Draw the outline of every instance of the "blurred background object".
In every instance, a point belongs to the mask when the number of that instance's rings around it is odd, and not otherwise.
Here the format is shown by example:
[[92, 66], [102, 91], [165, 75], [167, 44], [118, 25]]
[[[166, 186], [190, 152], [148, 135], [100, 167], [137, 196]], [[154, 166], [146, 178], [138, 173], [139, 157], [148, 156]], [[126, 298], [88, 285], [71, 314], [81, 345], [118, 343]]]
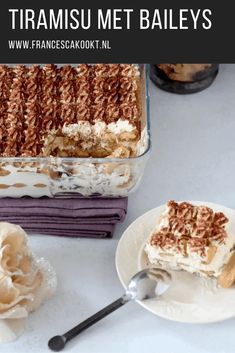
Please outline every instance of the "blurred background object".
[[219, 64], [151, 64], [150, 73], [150, 77], [155, 84], [162, 89], [171, 92], [180, 94], [195, 93], [200, 91], [206, 88], [211, 85], [215, 78], [218, 72]]

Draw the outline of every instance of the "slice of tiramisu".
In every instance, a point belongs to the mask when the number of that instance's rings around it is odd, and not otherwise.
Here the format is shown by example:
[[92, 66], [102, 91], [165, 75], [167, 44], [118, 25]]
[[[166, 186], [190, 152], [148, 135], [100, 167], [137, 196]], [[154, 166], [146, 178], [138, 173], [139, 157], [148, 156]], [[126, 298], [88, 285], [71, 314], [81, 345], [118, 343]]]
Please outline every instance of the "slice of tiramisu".
[[151, 264], [158, 265], [166, 269], [173, 270], [184, 270], [191, 273], [197, 273], [203, 276], [217, 278], [218, 284], [223, 287], [229, 287], [235, 282], [235, 255], [233, 251], [234, 247], [234, 235], [227, 233], [228, 218], [221, 212], [215, 212], [210, 208], [202, 205], [198, 206], [185, 202], [178, 203], [174, 201], [169, 201], [165, 210], [160, 217], [146, 244], [145, 249]]

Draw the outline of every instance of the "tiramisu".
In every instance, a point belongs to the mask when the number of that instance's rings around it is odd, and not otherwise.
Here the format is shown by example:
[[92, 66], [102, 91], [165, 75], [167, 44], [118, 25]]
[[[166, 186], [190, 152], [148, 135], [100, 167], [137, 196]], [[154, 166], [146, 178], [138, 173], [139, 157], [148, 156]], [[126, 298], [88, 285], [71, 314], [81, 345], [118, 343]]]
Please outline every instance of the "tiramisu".
[[158, 64], [158, 69], [162, 70], [162, 71], [170, 80], [182, 82], [192, 82], [196, 79], [197, 75], [204, 72], [204, 70], [207, 70], [211, 68], [213, 64]]
[[0, 156], [7, 157], [28, 156], [33, 157], [37, 156], [82, 157], [131, 157], [136, 155], [136, 145], [140, 138], [140, 122], [139, 83], [140, 78], [138, 66], [131, 64], [99, 64], [91, 65], [81, 64], [75, 67], [70, 65], [58, 66], [51, 64], [43, 66], [35, 65], [31, 66], [17, 65], [12, 67], [0, 64]]
[[227, 231], [228, 219], [222, 212], [215, 212], [210, 208], [202, 205], [200, 206], [193, 205], [187, 202], [178, 203], [174, 201], [169, 201], [165, 210], [160, 217], [146, 244], [145, 249], [151, 264], [159, 265], [166, 269], [175, 270], [184, 270], [191, 273], [196, 273], [208, 277], [216, 277], [219, 285], [223, 287], [228, 287], [232, 286], [235, 280], [235, 263], [234, 242], [234, 236]]

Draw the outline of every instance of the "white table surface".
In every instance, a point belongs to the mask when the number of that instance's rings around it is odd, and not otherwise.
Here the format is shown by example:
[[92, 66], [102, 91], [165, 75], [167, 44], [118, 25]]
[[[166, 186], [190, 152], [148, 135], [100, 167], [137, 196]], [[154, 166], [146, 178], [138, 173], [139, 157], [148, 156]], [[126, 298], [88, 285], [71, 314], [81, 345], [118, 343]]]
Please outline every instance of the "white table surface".
[[[116, 274], [115, 265], [115, 251], [119, 238], [126, 227], [135, 219], [146, 211], [163, 203], [169, 199], [184, 200], [204, 200], [223, 204], [235, 209], [235, 65], [221, 65], [219, 75], [211, 87], [200, 93], [183, 96], [167, 93], [158, 89], [151, 83], [152, 153], [140, 188], [129, 199], [129, 210], [125, 222], [117, 227], [114, 238], [110, 240], [65, 239], [46, 236], [31, 236], [30, 242], [35, 252], [40, 256], [46, 257], [54, 267], [58, 275], [58, 289], [54, 298], [47, 302], [36, 312], [30, 315], [25, 333], [14, 343], [0, 345], [0, 353], [8, 353], [49, 352], [47, 345], [48, 339], [55, 334], [62, 333], [121, 295], [123, 291]], [[219, 323], [206, 325], [189, 325], [172, 322], [162, 319], [146, 311], [135, 303], [130, 303], [82, 334], [67, 346], [65, 352], [98, 353], [127, 353], [131, 352], [140, 353], [231, 353], [235, 351], [235, 319]]]

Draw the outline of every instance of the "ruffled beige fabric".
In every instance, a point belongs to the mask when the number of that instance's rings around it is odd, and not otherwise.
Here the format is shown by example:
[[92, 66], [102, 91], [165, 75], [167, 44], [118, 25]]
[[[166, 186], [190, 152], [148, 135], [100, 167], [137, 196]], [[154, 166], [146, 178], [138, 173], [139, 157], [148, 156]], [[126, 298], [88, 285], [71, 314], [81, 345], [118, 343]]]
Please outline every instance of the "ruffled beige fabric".
[[43, 295], [40, 294], [42, 298], [38, 299], [38, 295], [43, 282], [43, 274], [34, 259], [27, 243], [27, 236], [21, 227], [10, 223], [0, 222], [0, 342], [14, 339], [22, 331], [23, 319], [28, 316], [28, 313], [33, 310], [39, 305], [43, 299]]

